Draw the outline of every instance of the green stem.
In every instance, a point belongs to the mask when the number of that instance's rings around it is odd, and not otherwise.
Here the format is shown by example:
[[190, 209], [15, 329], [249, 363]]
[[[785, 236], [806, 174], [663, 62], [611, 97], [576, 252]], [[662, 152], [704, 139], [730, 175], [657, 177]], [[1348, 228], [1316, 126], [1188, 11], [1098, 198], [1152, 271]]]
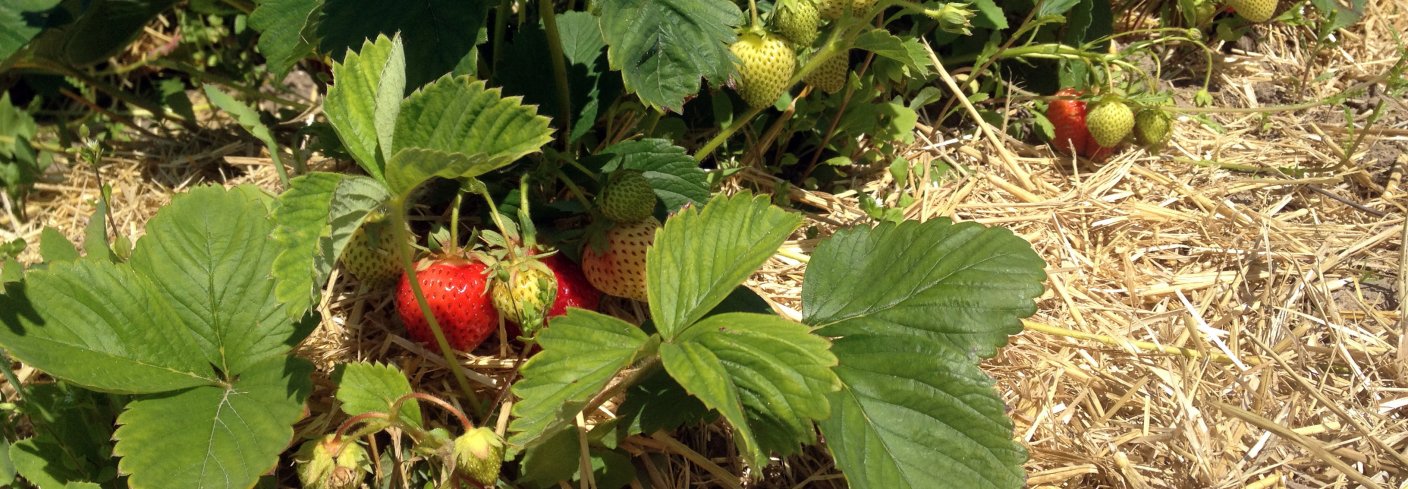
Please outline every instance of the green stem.
[[559, 168], [555, 171], [557, 176], [568, 188], [570, 193], [587, 209], [591, 209], [592, 205], [591, 201], [585, 195], [578, 185], [574, 182]]
[[457, 189], [455, 196], [452, 203], [451, 216], [451, 226], [450, 231], [452, 248], [458, 249], [460, 247], [459, 232], [459, 227], [460, 207], [462, 206], [463, 194], [463, 189]]
[[502, 59], [505, 33], [508, 26], [508, 16], [512, 7], [512, 0], [501, 0], [496, 12], [493, 36], [492, 60], [491, 71], [497, 74], [497, 68], [499, 63]]
[[6, 379], [15, 390], [16, 394], [16, 399], [5, 399], [6, 402], [13, 402], [27, 397], [26, 389], [11, 367], [12, 360], [5, 351], [0, 350], [0, 369]]
[[750, 22], [750, 27], [755, 30], [762, 28], [756, 3], [756, 0], [749, 0], [749, 8], [751, 21]]
[[396, 198], [389, 203], [391, 223], [397, 245], [397, 250], [403, 270], [406, 275], [413, 294], [422, 313], [429, 325], [437, 344], [447, 365], [467, 399], [476, 416], [483, 415], [483, 409], [476, 394], [464, 375], [451, 347], [441, 327], [430, 308], [418, 279], [412, 257], [413, 252], [410, 244], [413, 238], [409, 233], [405, 219], [406, 208], [403, 198]]
[[428, 394], [413, 392], [401, 396], [394, 401], [390, 409], [393, 418], [399, 418], [400, 407], [408, 400], [413, 399], [417, 399], [432, 403], [452, 414], [459, 420], [466, 431], [474, 429], [475, 425], [467, 418], [463, 412], [442, 399]]
[[562, 137], [564, 148], [570, 151], [572, 114], [569, 82], [567, 75], [561, 39], [555, 16], [554, 4], [553, 0], [540, 0], [540, 13], [547, 36], [550, 59], [557, 88], [557, 96], [560, 109], [561, 124], [563, 128]]

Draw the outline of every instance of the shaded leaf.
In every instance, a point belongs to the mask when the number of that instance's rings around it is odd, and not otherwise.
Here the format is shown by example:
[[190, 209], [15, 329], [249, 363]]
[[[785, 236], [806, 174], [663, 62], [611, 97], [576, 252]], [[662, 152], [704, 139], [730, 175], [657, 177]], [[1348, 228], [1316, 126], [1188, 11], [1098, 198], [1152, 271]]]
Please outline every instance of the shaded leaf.
[[266, 60], [266, 66], [277, 75], [284, 75], [296, 62], [313, 53], [316, 36], [317, 19], [324, 0], [260, 0], [249, 18], [249, 25], [260, 33], [258, 48]]
[[601, 29], [609, 46], [608, 57], [611, 68], [622, 72], [626, 88], [637, 95], [648, 106], [678, 112], [682, 110], [685, 101], [698, 93], [701, 87], [701, 76], [715, 85], [721, 85], [734, 70], [728, 46], [737, 39], [733, 28], [743, 23], [743, 13], [735, 3], [709, 0], [609, 0], [601, 2]]
[[42, 30], [46, 23], [45, 12], [59, 4], [59, 0], [13, 0], [0, 3], [0, 63], [2, 63], [32, 39]]
[[406, 65], [406, 87], [411, 90], [449, 73], [470, 53], [477, 41], [477, 33], [483, 25], [490, 2], [483, 0], [430, 0], [415, 2], [390, 2], [378, 0], [325, 0], [318, 23], [319, 51], [337, 59], [342, 59], [346, 51], [361, 45], [367, 39], [393, 35], [398, 32], [404, 37]]
[[688, 204], [703, 205], [711, 196], [707, 175], [684, 149], [664, 139], [644, 139], [621, 142], [609, 147], [598, 154], [610, 155], [613, 159], [604, 170], [613, 171], [613, 165], [620, 168], [641, 170], [668, 212], [673, 212]]

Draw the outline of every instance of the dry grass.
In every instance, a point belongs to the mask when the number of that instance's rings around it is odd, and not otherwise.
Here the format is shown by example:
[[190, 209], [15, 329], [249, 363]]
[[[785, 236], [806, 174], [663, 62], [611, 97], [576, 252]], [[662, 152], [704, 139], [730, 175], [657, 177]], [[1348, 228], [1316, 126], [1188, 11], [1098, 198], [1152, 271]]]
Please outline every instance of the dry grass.
[[[958, 129], [922, 127], [911, 160], [930, 170], [937, 161], [955, 169], [942, 185], [920, 185], [927, 173], [899, 183], [881, 171], [857, 190], [893, 199], [905, 191], [917, 197], [906, 213], [915, 220], [943, 217], [1009, 227], [1029, 240], [1048, 264], [1049, 283], [1038, 314], [987, 367], [1016, 421], [1015, 437], [1030, 450], [1029, 485], [1065, 487], [1346, 487], [1395, 488], [1408, 479], [1408, 348], [1408, 307], [1404, 251], [1408, 202], [1399, 180], [1408, 159], [1408, 105], [1387, 100], [1384, 117], [1350, 156], [1343, 149], [1366, 119], [1375, 99], [1351, 99], [1352, 125], [1338, 106], [1264, 114], [1208, 114], [1220, 131], [1183, 117], [1169, 150], [1160, 155], [1130, 149], [1099, 167], [1085, 166], [994, 132], [982, 138], [959, 138]], [[1219, 58], [1215, 94], [1223, 107], [1259, 107], [1323, 97], [1380, 74], [1398, 58], [1392, 35], [1408, 32], [1408, 9], [1392, 0], [1371, 0], [1367, 19], [1341, 36], [1337, 47], [1314, 51], [1300, 28], [1261, 28], [1259, 42]], [[135, 239], [146, 219], [175, 192], [199, 182], [252, 183], [274, 189], [276, 180], [257, 146], [243, 142], [119, 145], [100, 173], [114, 189], [114, 222], [119, 232]], [[372, 360], [398, 364], [422, 392], [456, 393], [442, 359], [400, 336], [386, 296], [333, 276], [323, 305], [324, 323], [300, 351], [327, 372], [341, 361]], [[763, 477], [754, 487], [842, 487], [840, 475], [822, 452], [812, 451], [757, 472], [745, 473], [718, 425], [626, 444], [660, 487], [738, 487], [737, 479], [709, 472], [709, 468]], [[0, 240], [19, 236], [36, 243], [41, 226], [55, 226], [76, 242], [93, 208], [98, 180], [89, 170], [69, 169], [41, 187], [29, 203], [30, 223], [0, 217]], [[750, 283], [785, 315], [798, 317], [803, 262], [778, 255]], [[789, 198], [825, 210], [808, 216], [824, 230], [868, 221], [853, 195], [792, 190]], [[514, 354], [492, 346], [461, 358], [487, 396], [508, 377]], [[323, 378], [302, 432], [322, 432], [338, 420], [326, 395], [332, 385]], [[771, 177], [748, 170], [728, 185], [772, 189]], [[619, 316], [640, 317], [639, 307], [614, 301], [608, 305]], [[805, 254], [816, 242], [800, 239], [786, 247]]]

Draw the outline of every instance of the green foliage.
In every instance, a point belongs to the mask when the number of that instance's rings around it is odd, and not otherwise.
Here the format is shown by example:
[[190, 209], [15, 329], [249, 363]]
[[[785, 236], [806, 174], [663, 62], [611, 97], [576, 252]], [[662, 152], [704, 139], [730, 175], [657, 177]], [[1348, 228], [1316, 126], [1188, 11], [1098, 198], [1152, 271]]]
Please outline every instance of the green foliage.
[[[30, 58], [74, 66], [84, 66], [100, 62], [117, 53], [142, 32], [144, 26], [154, 17], [174, 4], [176, 0], [62, 0], [55, 10], [43, 14], [46, 21], [44, 30], [32, 39], [26, 54]], [[26, 2], [31, 7], [39, 7], [43, 2]]]
[[733, 71], [728, 47], [736, 38], [733, 28], [741, 23], [744, 15], [734, 3], [703, 0], [608, 0], [601, 3], [600, 23], [608, 47], [608, 58], [612, 69], [621, 71], [627, 89], [638, 96], [645, 105], [658, 109], [681, 111], [686, 99], [699, 92], [701, 76], [714, 85], [720, 85]]
[[38, 152], [32, 145], [37, 133], [38, 127], [33, 117], [12, 103], [8, 91], [0, 96], [0, 191], [4, 191], [17, 200], [21, 199], [32, 187], [52, 160], [50, 154]]
[[60, 0], [16, 0], [0, 4], [0, 66], [4, 66], [4, 61], [9, 58], [42, 31], [45, 24], [43, 21], [44, 13], [58, 4]]
[[[409, 382], [401, 371], [390, 365], [360, 362], [342, 365], [334, 379], [338, 386], [336, 397], [342, 404], [342, 410], [351, 416], [372, 412], [388, 412], [398, 399], [413, 392]], [[400, 421], [415, 426], [421, 426], [421, 412], [419, 404], [415, 402], [403, 402], [399, 408]]]
[[663, 139], [643, 139], [616, 143], [597, 154], [611, 157], [602, 169], [609, 172], [618, 169], [641, 170], [667, 211], [673, 211], [689, 204], [703, 205], [710, 198], [710, 187], [706, 174], [683, 149]]
[[20, 411], [34, 428], [34, 436], [9, 445], [3, 458], [13, 464], [9, 472], [11, 479], [16, 473], [28, 482], [40, 487], [62, 487], [66, 484], [85, 481], [110, 482], [118, 478], [116, 461], [111, 459], [112, 448], [111, 429], [126, 400], [123, 396], [102, 394], [58, 382], [30, 386], [22, 400]]
[[21, 285], [8, 287], [0, 299], [0, 344], [22, 361], [70, 383], [105, 392], [137, 394], [118, 419], [114, 450], [132, 487], [245, 487], [253, 484], [275, 461], [292, 435], [292, 425], [310, 388], [307, 363], [286, 355], [309, 331], [313, 323], [289, 321], [275, 298], [268, 277], [276, 249], [266, 239], [274, 225], [267, 218], [269, 199], [253, 187], [222, 189], [206, 187], [178, 197], [149, 221], [146, 236], [138, 242], [130, 264], [112, 264], [105, 256], [80, 259], [29, 272]]
[[441, 0], [408, 3], [371, 0], [261, 0], [250, 18], [251, 25], [263, 34], [259, 43], [260, 50], [269, 58], [273, 71], [284, 74], [299, 60], [314, 53], [326, 54], [335, 60], [342, 60], [369, 39], [401, 33], [405, 40], [407, 89], [413, 89], [449, 73], [473, 56], [472, 49], [478, 42], [477, 32], [484, 23], [489, 3], [481, 0], [469, 1]]
[[384, 187], [372, 178], [319, 172], [292, 179], [290, 188], [279, 197], [273, 211], [276, 227], [270, 237], [279, 250], [271, 271], [275, 284], [275, 296], [285, 307], [286, 316], [293, 318], [301, 317], [315, 304], [321, 292], [321, 287], [330, 275], [334, 264], [347, 245], [353, 233], [372, 212], [380, 208], [390, 197]]
[[[834, 338], [833, 352], [840, 362], [836, 370], [844, 386], [830, 397], [834, 412], [820, 425], [839, 466], [855, 485], [867, 487], [927, 487], [935, 480], [950, 481], [950, 487], [1021, 487], [1025, 451], [1011, 440], [1012, 425], [989, 381], [976, 367], [976, 358], [991, 356], [1009, 335], [1022, 330], [1019, 319], [1035, 312], [1034, 300], [1042, 291], [1044, 263], [1023, 240], [1004, 229], [937, 220], [924, 223], [908, 222], [841, 231], [818, 247], [807, 270], [803, 290], [804, 323], [818, 327], [817, 333]], [[877, 277], [885, 277], [885, 287], [875, 286]]]

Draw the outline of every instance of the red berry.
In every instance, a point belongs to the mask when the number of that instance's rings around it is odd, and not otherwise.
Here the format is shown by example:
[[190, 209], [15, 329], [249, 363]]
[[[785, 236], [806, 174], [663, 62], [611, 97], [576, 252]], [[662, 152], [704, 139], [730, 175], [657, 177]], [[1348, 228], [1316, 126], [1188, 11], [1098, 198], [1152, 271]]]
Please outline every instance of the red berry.
[[[1046, 116], [1053, 126], [1052, 146], [1060, 153], [1069, 154], [1073, 150], [1079, 155], [1095, 161], [1102, 161], [1114, 152], [1114, 148], [1102, 147], [1091, 138], [1086, 120], [1087, 112], [1086, 102], [1072, 98], [1067, 100], [1054, 100], [1050, 102]], [[1083, 92], [1072, 88], [1064, 88], [1055, 93], [1059, 97], [1079, 97]]]
[[[483, 263], [458, 259], [438, 259], [416, 272], [417, 278], [432, 313], [441, 327], [451, 347], [460, 351], [471, 351], [498, 328], [498, 315], [487, 292], [486, 267]], [[409, 338], [436, 349], [435, 338], [413, 294], [408, 277], [402, 274], [395, 299], [397, 311], [405, 325]]]
[[565, 314], [568, 307], [574, 307], [591, 310], [596, 310], [599, 305], [602, 293], [590, 284], [578, 266], [560, 255], [554, 254], [542, 260], [553, 272], [557, 280], [558, 289], [556, 298], [548, 313], [549, 318]]

